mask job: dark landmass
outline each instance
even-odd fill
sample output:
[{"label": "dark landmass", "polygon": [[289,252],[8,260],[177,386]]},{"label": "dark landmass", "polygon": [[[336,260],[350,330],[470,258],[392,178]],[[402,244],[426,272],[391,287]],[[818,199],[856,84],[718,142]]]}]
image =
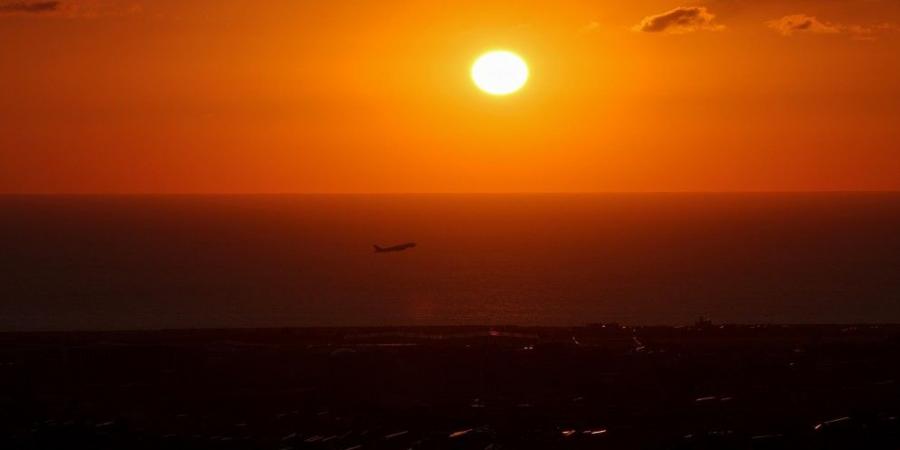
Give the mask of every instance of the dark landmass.
[{"label": "dark landmass", "polygon": [[802,449],[811,448],[900,449],[900,326],[716,326],[702,321],[693,327],[621,327],[615,324],[568,328],[475,327],[274,329],[0,334],[0,448],[17,449],[409,449],[593,448],[614,449]]}]

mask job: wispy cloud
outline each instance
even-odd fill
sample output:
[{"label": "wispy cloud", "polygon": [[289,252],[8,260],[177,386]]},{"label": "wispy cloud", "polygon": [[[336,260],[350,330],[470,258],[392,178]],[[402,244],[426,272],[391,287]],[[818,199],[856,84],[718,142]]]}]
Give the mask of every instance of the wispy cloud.
[{"label": "wispy cloud", "polygon": [[38,1],[34,2],[20,1],[15,1],[17,2],[0,3],[0,14],[38,14],[51,12],[59,10],[60,1]]},{"label": "wispy cloud", "polygon": [[700,6],[691,6],[687,7],[679,7],[663,13],[646,17],[637,25],[632,28],[634,31],[645,32],[688,33],[698,31],[719,31],[725,28],[724,25],[716,23],[714,14],[710,13],[706,7]]},{"label": "wispy cloud", "polygon": [[601,29],[601,26],[599,22],[595,21],[591,21],[586,24],[579,29],[583,33],[590,33],[595,32]]},{"label": "wispy cloud", "polygon": [[784,36],[791,36],[802,33],[815,34],[844,34],[859,40],[874,40],[881,32],[896,31],[898,26],[888,23],[873,25],[843,24],[824,21],[814,16],[803,14],[793,14],[766,22],[767,26],[775,30]]},{"label": "wispy cloud", "polygon": [[119,0],[56,0],[52,1],[42,0],[30,0],[8,1],[0,0],[0,15],[24,15],[71,18],[90,18],[129,15],[142,11],[141,5],[137,1]]},{"label": "wispy cloud", "polygon": [[835,34],[841,32],[840,26],[826,22],[821,21],[816,17],[804,14],[793,14],[767,22],[767,25],[771,28],[786,36],[790,36],[796,33],[802,33]]},{"label": "wispy cloud", "polygon": [[852,38],[860,40],[875,40],[880,35],[884,33],[900,31],[900,27],[898,25],[890,23],[880,23],[882,24],[863,26],[865,25],[849,25],[844,28],[845,32],[851,35]]}]

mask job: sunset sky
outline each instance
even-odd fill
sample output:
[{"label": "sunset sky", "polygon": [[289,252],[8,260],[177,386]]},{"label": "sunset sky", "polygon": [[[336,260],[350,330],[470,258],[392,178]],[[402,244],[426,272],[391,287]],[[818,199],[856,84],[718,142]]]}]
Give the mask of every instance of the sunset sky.
[{"label": "sunset sky", "polygon": [[[706,2],[636,1],[487,1],[107,0],[0,0],[0,193],[503,192],[875,190],[900,190],[900,2],[893,0],[713,0]],[[501,98],[478,91],[468,73],[478,55],[493,49],[513,50],[528,62],[531,78],[521,91]]]}]

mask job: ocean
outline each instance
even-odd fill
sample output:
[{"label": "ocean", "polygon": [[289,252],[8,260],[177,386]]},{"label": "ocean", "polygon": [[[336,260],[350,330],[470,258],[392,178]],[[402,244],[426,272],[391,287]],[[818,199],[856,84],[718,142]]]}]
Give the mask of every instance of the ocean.
[{"label": "ocean", "polygon": [[[900,323],[900,193],[855,193],[635,194],[520,194],[154,196],[1,196],[0,210],[0,331],[315,326],[499,325],[581,325],[595,321],[641,325],[691,323],[701,315],[722,323]],[[419,245],[403,252],[373,253],[373,244],[387,246],[410,241]]]}]

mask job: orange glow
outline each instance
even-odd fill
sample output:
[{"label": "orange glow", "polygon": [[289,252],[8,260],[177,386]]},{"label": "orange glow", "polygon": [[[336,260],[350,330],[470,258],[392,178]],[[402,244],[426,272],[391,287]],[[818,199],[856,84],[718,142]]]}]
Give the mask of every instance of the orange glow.
[{"label": "orange glow", "polygon": [[[628,2],[455,2],[450,6],[427,1],[289,2],[199,1],[110,2],[111,7],[84,14],[76,10],[0,14],[0,192],[500,192],[551,191],[900,190],[900,30],[900,5],[895,2],[711,3],[704,8],[647,0]],[[474,56],[501,47],[527,56],[530,73],[526,89],[500,99],[473,89],[469,72]],[[670,28],[671,13],[689,18]]]}]

